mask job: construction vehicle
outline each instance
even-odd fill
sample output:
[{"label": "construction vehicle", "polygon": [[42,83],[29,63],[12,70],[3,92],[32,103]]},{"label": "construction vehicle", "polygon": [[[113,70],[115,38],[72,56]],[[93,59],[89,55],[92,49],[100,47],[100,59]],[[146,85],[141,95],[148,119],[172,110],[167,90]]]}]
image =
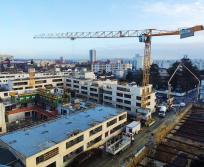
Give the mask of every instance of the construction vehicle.
[{"label": "construction vehicle", "polygon": [[187,70],[198,83],[197,86],[197,100],[199,100],[200,85],[200,81],[198,77],[188,68],[182,63],[180,63],[177,67],[176,69],[170,78],[168,82],[168,87],[167,102],[167,108],[168,110],[175,106],[179,106],[181,107],[185,106],[185,103],[183,102],[178,105],[174,105],[173,102],[174,98],[172,97],[171,96],[171,82],[173,78],[178,70],[183,68]]},{"label": "construction vehicle", "polygon": [[194,32],[200,31],[204,30],[204,26],[202,25],[198,25],[188,28],[184,28],[176,30],[170,30],[172,31],[166,30],[149,29],[141,30],[133,30],[113,31],[107,31],[87,32],[76,32],[56,33],[51,33],[45,34],[45,33],[37,35],[34,36],[34,39],[69,39],[74,40],[80,38],[124,38],[137,37],[139,38],[139,42],[141,42],[145,43],[144,56],[143,75],[143,79],[142,83],[143,89],[141,99],[141,106],[142,108],[146,108],[148,102],[146,100],[148,96],[151,92],[149,92],[147,87],[149,83],[150,70],[151,60],[151,43],[152,37],[179,35],[180,35],[180,38],[184,38],[192,36],[194,36]]}]

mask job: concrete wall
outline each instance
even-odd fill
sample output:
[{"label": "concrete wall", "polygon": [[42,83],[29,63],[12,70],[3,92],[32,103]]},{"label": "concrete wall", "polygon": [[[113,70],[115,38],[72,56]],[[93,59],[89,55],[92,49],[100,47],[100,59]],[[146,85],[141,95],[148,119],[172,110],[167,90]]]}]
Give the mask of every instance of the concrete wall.
[{"label": "concrete wall", "polygon": [[5,115],[5,109],[3,104],[1,102],[0,104],[0,134],[6,133],[6,128]]}]

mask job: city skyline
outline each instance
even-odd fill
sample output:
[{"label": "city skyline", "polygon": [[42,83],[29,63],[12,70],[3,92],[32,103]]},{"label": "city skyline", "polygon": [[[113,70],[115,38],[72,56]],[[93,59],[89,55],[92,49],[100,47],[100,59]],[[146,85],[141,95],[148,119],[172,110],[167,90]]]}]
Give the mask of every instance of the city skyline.
[{"label": "city skyline", "polygon": [[[66,59],[87,59],[89,54],[89,49],[94,48],[97,50],[97,58],[100,59],[106,57],[112,56],[112,58],[121,57],[121,58],[132,57],[137,53],[143,56],[143,51],[144,45],[138,42],[138,38],[126,39],[109,39],[77,40],[73,41],[67,40],[34,40],[33,36],[40,33],[76,31],[89,31],[110,30],[133,29],[158,28],[159,29],[173,29],[200,24],[202,24],[202,17],[204,14],[204,0],[199,0],[195,1],[191,0],[186,1],[182,0],[176,2],[171,0],[161,1],[150,0],[145,2],[140,0],[136,1],[131,0],[118,2],[114,0],[110,2],[109,1],[97,2],[90,0],[85,3],[79,0],[75,1],[53,0],[47,1],[42,1],[38,0],[32,3],[24,0],[18,1],[1,1],[0,14],[1,27],[0,34],[1,38],[0,53],[13,55],[17,58],[54,58],[62,56]],[[152,57],[155,59],[166,59],[165,57],[176,59],[182,58],[184,54],[188,54],[192,58],[203,58],[203,52],[204,32],[197,32],[194,37],[180,40],[178,37],[169,37],[153,38],[152,49]]]}]

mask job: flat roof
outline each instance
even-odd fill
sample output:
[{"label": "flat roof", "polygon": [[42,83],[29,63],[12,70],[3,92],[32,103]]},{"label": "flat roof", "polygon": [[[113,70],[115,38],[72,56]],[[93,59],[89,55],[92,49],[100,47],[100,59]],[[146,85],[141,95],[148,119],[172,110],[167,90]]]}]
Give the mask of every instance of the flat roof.
[{"label": "flat roof", "polygon": [[63,141],[68,139],[74,132],[82,132],[88,129],[113,117],[120,114],[124,111],[111,107],[98,105],[97,107],[72,115],[62,116],[61,117],[51,121],[29,128],[13,132],[0,136],[0,140],[2,141],[21,154],[26,157],[29,157],[38,153]]}]

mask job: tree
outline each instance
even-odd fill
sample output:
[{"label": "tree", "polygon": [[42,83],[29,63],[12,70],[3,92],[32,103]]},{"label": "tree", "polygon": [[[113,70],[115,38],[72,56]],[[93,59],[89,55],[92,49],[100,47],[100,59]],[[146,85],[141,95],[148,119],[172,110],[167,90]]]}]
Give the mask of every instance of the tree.
[{"label": "tree", "polygon": [[[180,69],[179,70],[175,75],[171,82],[172,89],[175,91],[184,92],[185,92],[196,87],[197,83],[197,79],[196,81],[193,76],[184,68]],[[193,65],[192,61],[186,56],[183,57],[180,62],[176,62],[168,69],[169,77],[170,78],[176,69],[179,64],[182,63],[194,74],[199,78],[200,78],[200,72],[197,67],[198,66]]]},{"label": "tree", "polygon": [[129,70],[126,76],[126,80],[129,82],[136,82],[137,85],[141,85],[142,83],[142,73],[143,73],[141,69],[140,70],[134,71]]},{"label": "tree", "polygon": [[153,86],[153,88],[157,89],[161,87],[162,87],[162,83],[163,85],[160,74],[159,73],[159,66],[156,64],[152,64],[150,68],[150,82]]}]

